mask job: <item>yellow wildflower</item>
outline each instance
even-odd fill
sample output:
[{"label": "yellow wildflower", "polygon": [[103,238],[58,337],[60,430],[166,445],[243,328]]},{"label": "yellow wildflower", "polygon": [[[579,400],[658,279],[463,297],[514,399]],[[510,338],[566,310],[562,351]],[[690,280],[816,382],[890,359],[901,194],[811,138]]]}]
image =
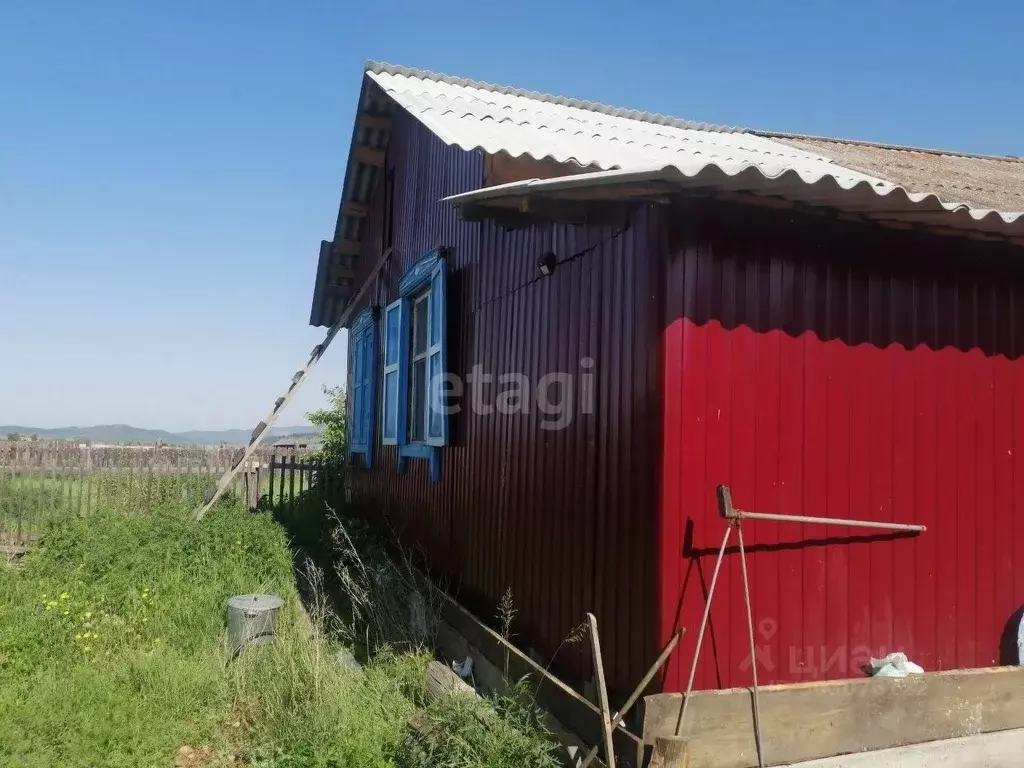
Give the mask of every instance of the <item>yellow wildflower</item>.
[{"label": "yellow wildflower", "polygon": [[84,653],[90,653],[92,649],[91,648],[90,646],[84,646],[82,650],[83,650]]},{"label": "yellow wildflower", "polygon": [[79,640],[83,639],[83,635],[82,633],[77,633],[75,636],[76,641],[77,640]]},{"label": "yellow wildflower", "polygon": [[61,600],[66,600],[70,598],[70,596],[68,592],[62,592],[59,596]]},{"label": "yellow wildflower", "polygon": [[143,617],[142,619],[142,623],[147,623],[148,621],[148,617]]},{"label": "yellow wildflower", "polygon": [[70,612],[69,610],[65,610],[61,612],[63,616],[68,616]]}]

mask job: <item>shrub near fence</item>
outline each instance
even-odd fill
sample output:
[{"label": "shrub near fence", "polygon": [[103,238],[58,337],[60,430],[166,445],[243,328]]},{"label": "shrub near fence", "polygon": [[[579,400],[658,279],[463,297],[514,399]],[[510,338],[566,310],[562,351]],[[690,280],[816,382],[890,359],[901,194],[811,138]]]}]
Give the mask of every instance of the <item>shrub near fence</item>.
[{"label": "shrub near fence", "polygon": [[[200,505],[221,475],[243,456],[242,447],[90,446],[64,443],[0,442],[0,545],[24,546],[37,539],[43,525],[51,519],[69,515],[86,515],[100,507],[138,515],[172,503]],[[236,477],[228,493],[245,500],[252,509],[261,504],[290,505],[302,493],[316,486],[336,486],[340,481],[329,468],[293,450],[268,448],[254,456]],[[316,482],[329,476],[330,482]]]}]

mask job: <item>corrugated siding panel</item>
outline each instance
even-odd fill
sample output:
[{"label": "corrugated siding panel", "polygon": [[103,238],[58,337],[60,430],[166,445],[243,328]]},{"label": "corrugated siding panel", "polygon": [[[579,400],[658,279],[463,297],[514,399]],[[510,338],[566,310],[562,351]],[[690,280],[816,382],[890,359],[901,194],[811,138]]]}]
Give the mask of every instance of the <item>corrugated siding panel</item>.
[{"label": "corrugated siding panel", "polygon": [[[450,368],[464,377],[477,365],[491,376],[520,372],[535,385],[549,371],[573,374],[577,401],[581,359],[592,357],[596,407],[591,414],[576,413],[564,429],[546,430],[536,402],[528,414],[473,413],[467,402],[452,423],[453,444],[443,450],[442,481],[431,483],[425,461],[409,460],[405,475],[397,475],[395,449],[377,444],[374,470],[352,469],[354,500],[366,512],[394,530],[405,546],[424,555],[482,618],[490,618],[506,588],[515,594],[518,642],[549,656],[589,610],[600,620],[610,685],[628,693],[655,655],[657,564],[650,555],[655,535],[660,413],[657,396],[657,328],[660,317],[652,272],[661,248],[658,222],[642,213],[627,232],[577,226],[510,231],[492,225],[460,222],[440,197],[481,186],[482,157],[445,144],[409,116],[396,114],[387,165],[395,170],[396,253],[377,299],[382,306],[394,299],[399,276],[420,254],[438,245],[453,247],[454,268],[449,277]],[[589,674],[586,645],[561,649],[555,666],[584,680]],[[364,270],[380,251],[379,223],[385,203],[380,189],[368,222],[370,241],[360,260]],[[563,260],[595,244],[597,248],[558,267],[550,278],[540,276],[536,260],[549,249]],[[502,389],[492,384],[487,404]]]},{"label": "corrugated siding panel", "polygon": [[[715,486],[728,483],[736,505],[749,510],[926,524],[928,532],[905,538],[863,529],[757,522],[745,525],[761,683],[859,676],[868,658],[900,649],[929,670],[999,664],[1001,637],[1024,598],[1020,561],[1014,553],[1024,477],[1024,363],[1020,356],[1024,279],[976,265],[1013,256],[1011,251],[801,217],[693,209],[685,214],[666,267],[666,323],[662,334],[664,407],[661,635],[679,623],[692,629],[667,671],[666,689],[683,689],[724,524],[716,513]],[[699,688],[749,685],[750,663],[738,557],[734,546],[725,560],[696,682]]]}]

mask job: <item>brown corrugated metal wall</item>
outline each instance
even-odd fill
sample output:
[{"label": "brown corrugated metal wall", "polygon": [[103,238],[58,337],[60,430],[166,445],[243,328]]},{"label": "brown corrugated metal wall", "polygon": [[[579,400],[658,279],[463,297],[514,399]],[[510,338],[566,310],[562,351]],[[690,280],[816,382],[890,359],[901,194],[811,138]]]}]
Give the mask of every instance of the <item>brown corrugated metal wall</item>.
[{"label": "brown corrugated metal wall", "polygon": [[[394,255],[373,301],[382,307],[395,298],[398,277],[418,256],[439,245],[452,248],[449,278],[449,369],[464,376],[477,364],[492,375],[524,373],[534,385],[547,372],[565,372],[579,378],[583,358],[594,359],[595,409],[582,414],[577,400],[571,422],[564,429],[542,430],[543,413],[474,415],[467,406],[452,418],[453,444],[443,449],[441,482],[431,482],[426,461],[410,460],[404,475],[397,474],[395,449],[379,444],[379,422],[373,470],[352,468],[354,502],[394,531],[407,548],[419,550],[483,618],[493,618],[496,604],[507,588],[514,594],[519,642],[549,656],[588,610],[595,613],[601,623],[611,687],[628,692],[656,653],[655,534],[659,453],[658,349],[660,228],[650,212],[640,212],[627,230],[557,226],[507,232],[494,224],[461,223],[441,197],[479,187],[483,179],[483,157],[444,144],[405,112],[395,115],[384,182],[378,187],[359,268],[365,271],[383,247],[389,179],[393,179]],[[559,651],[557,664],[584,678],[589,674],[586,647]],[[557,267],[552,277],[541,277],[536,260],[549,249],[562,261],[587,251]]]}]

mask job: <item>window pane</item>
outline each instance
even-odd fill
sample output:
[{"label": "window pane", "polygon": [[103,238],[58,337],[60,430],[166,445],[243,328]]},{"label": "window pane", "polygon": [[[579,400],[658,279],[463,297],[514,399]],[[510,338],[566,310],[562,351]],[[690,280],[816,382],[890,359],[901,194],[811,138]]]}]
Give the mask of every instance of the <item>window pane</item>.
[{"label": "window pane", "polygon": [[413,356],[426,352],[427,347],[427,331],[428,321],[429,299],[425,299],[414,302],[413,309]]},{"label": "window pane", "polygon": [[385,375],[384,386],[384,416],[383,435],[387,440],[396,439],[397,435],[397,420],[398,398],[397,386],[398,382],[398,374],[396,370]]},{"label": "window pane", "polygon": [[400,306],[396,306],[387,311],[386,320],[386,336],[385,365],[393,365],[398,363],[399,351],[400,315]]},{"label": "window pane", "polygon": [[441,314],[442,306],[442,297],[440,294],[438,276],[431,281],[432,289],[430,301],[431,308],[430,329],[430,345],[433,346],[441,342],[442,329]]},{"label": "window pane", "polygon": [[424,430],[426,398],[426,382],[427,360],[423,358],[412,363],[411,368],[408,424],[409,428],[408,433],[410,442],[422,441],[424,437]]},{"label": "window pane", "polygon": [[444,390],[443,386],[441,366],[441,356],[439,352],[429,357],[430,389],[430,397],[428,407],[430,408],[428,433],[431,438],[440,438],[442,434],[443,406],[446,404],[441,401],[441,395]]}]

